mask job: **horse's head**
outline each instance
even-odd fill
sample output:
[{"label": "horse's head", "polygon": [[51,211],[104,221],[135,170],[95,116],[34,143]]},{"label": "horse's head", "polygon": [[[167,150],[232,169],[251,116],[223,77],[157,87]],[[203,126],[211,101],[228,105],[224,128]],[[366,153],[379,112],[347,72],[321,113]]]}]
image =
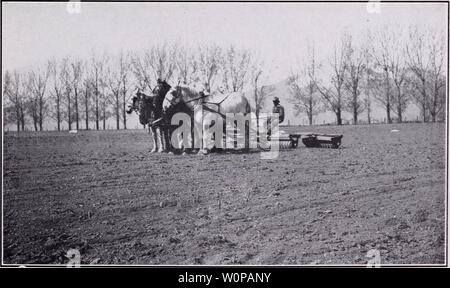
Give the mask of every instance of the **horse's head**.
[{"label": "horse's head", "polygon": [[140,95],[140,90],[138,90],[136,94],[131,97],[131,104],[128,104],[128,109],[126,111],[127,114],[131,114],[134,110],[137,114],[139,110],[139,104],[140,98],[139,93]]},{"label": "horse's head", "polygon": [[159,99],[164,99],[165,96],[167,92],[171,89],[171,85],[170,85],[164,80],[158,79],[157,82],[157,84],[153,90],[154,97],[155,96],[161,98]]},{"label": "horse's head", "polygon": [[135,96],[132,97],[132,103],[130,106],[129,112],[134,111],[139,115],[139,119],[140,123],[144,125],[149,123],[154,120],[155,110],[153,102],[154,102],[154,97],[153,96],[149,96],[143,93],[138,90],[135,95]]},{"label": "horse's head", "polygon": [[170,109],[174,107],[180,103],[181,99],[181,91],[178,85],[177,87],[171,88],[166,94],[163,103],[162,108],[163,106],[163,111],[166,112]]}]

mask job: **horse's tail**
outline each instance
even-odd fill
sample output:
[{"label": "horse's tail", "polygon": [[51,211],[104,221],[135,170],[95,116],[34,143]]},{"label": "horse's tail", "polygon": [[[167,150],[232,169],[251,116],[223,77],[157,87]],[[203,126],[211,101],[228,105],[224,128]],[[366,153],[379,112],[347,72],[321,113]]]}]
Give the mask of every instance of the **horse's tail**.
[{"label": "horse's tail", "polygon": [[245,114],[246,115],[250,113],[251,113],[251,106],[247,98],[244,99],[246,99]]}]

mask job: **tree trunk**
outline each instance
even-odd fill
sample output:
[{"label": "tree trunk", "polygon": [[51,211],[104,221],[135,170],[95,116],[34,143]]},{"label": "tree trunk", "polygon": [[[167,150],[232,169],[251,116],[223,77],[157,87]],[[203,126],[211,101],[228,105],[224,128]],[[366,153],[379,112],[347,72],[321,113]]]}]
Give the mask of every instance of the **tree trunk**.
[{"label": "tree trunk", "polygon": [[392,123],[390,111],[391,109],[390,87],[389,82],[389,73],[387,68],[385,68],[386,78],[385,76],[386,93],[385,95],[386,105],[387,123],[390,124]]},{"label": "tree trunk", "polygon": [[312,89],[312,85],[308,85],[310,86],[309,93],[310,93],[309,100],[309,108],[308,106],[309,113],[306,114],[308,114],[309,126],[312,126],[313,124],[313,103],[312,96],[313,92]]},{"label": "tree trunk", "polygon": [[43,102],[41,97],[39,100],[39,127],[40,131],[43,131],[43,117],[44,119],[43,112]]},{"label": "tree trunk", "polygon": [[89,92],[87,91],[85,91],[85,104],[84,102],[85,106],[85,124],[86,130],[89,130],[89,115],[88,108],[89,110],[88,103],[88,98]]},{"label": "tree trunk", "polygon": [[127,130],[126,122],[127,118],[126,120],[126,95],[125,90],[124,88],[123,95],[123,112],[122,110],[123,116],[123,129]]},{"label": "tree trunk", "polygon": [[60,99],[59,97],[61,96],[57,96],[57,128],[59,132],[61,129],[60,125],[61,121],[60,108]]},{"label": "tree trunk", "polygon": [[391,116],[390,111],[391,113],[391,109],[389,101],[386,106],[386,113],[387,119],[387,123],[390,124],[392,123]]},{"label": "tree trunk", "polygon": [[422,104],[422,109],[423,121],[424,123],[428,122],[428,121],[426,113],[426,106],[425,102],[423,103]]},{"label": "tree trunk", "polygon": [[95,108],[96,118],[96,130],[99,130],[99,106],[98,91],[96,91],[96,104]]},{"label": "tree trunk", "polygon": [[24,108],[20,108],[20,119],[22,131],[25,131],[25,115],[23,109]]},{"label": "tree trunk", "polygon": [[71,124],[72,121],[71,116],[71,110],[70,99],[70,95],[71,94],[67,93],[67,97],[68,105],[67,110],[68,108],[68,127],[69,131],[73,129],[70,128],[72,127]]},{"label": "tree trunk", "polygon": [[402,112],[403,108],[401,100],[402,100],[401,89],[399,85],[397,85],[397,109],[398,123],[402,123],[403,121],[402,116]]},{"label": "tree trunk", "polygon": [[342,121],[341,110],[339,107],[336,112],[337,124],[338,125],[342,125]]},{"label": "tree trunk", "polygon": [[74,93],[75,99],[75,110],[76,126],[76,130],[79,130],[79,115],[78,98],[78,92],[75,88],[75,95]]},{"label": "tree trunk", "polygon": [[433,109],[430,111],[431,119],[431,120],[433,123],[436,122],[436,113],[437,115],[435,105],[433,105]]},{"label": "tree trunk", "polygon": [[102,109],[103,111],[102,110],[103,114],[103,130],[106,130],[106,104],[104,101]]},{"label": "tree trunk", "polygon": [[120,128],[120,116],[119,109],[120,105],[119,100],[119,92],[117,92],[116,95],[116,124],[116,129],[119,130]]},{"label": "tree trunk", "polygon": [[17,132],[20,132],[20,110],[18,109],[16,109],[16,119],[17,117],[16,121],[17,127]]},{"label": "tree trunk", "polygon": [[340,87],[337,92],[338,94],[338,104],[336,116],[337,116],[337,125],[342,125],[342,117],[341,113],[342,115],[341,106],[342,108],[341,101],[341,94]]},{"label": "tree trunk", "polygon": [[400,99],[398,99],[399,103],[397,109],[398,123],[402,123],[403,122],[402,115],[402,107],[400,101]]}]

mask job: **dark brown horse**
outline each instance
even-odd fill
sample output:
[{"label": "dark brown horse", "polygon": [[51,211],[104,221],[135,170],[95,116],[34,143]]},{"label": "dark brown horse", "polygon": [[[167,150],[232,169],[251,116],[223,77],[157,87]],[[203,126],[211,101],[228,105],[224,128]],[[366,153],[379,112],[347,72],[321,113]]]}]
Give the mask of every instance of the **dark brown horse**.
[{"label": "dark brown horse", "polygon": [[139,120],[142,125],[147,125],[152,135],[153,147],[150,153],[159,152],[166,152],[170,151],[169,134],[168,128],[163,117],[162,108],[162,104],[166,93],[170,90],[171,86],[165,81],[158,79],[158,84],[153,90],[151,95],[146,95],[138,90],[135,96],[133,96],[131,104],[127,113],[134,111],[139,115]]}]

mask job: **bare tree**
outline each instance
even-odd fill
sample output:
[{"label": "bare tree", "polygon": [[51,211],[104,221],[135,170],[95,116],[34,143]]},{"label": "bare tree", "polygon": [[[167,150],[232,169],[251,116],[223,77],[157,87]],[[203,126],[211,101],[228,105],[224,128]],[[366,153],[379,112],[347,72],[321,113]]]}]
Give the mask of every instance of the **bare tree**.
[{"label": "bare tree", "polygon": [[32,77],[33,77],[31,72],[29,72],[26,79],[22,82],[24,87],[23,92],[24,90],[25,102],[25,110],[29,115],[32,121],[33,125],[35,131],[38,131],[39,124],[39,105],[38,98],[37,94],[34,93],[32,85],[33,80]]},{"label": "bare tree", "polygon": [[119,73],[121,85],[122,101],[122,111],[123,125],[124,129],[127,129],[127,116],[126,109],[127,95],[129,88],[130,83],[129,82],[129,73],[131,68],[130,55],[128,54],[124,54],[122,51],[119,56]]},{"label": "bare tree", "polygon": [[303,68],[297,68],[297,71],[292,71],[288,81],[290,81],[289,85],[291,97],[290,96],[290,101],[294,106],[297,116],[301,113],[306,113],[310,125],[313,125],[313,117],[322,111],[320,95],[318,92],[317,86],[316,71],[319,65],[316,60],[314,46],[308,46],[308,55],[303,64],[298,66],[303,66]]},{"label": "bare tree", "polygon": [[365,65],[366,65],[365,74],[365,80],[364,84],[365,88],[365,93],[364,106],[367,113],[367,124],[371,124],[372,120],[371,119],[372,106],[371,93],[372,88],[373,90],[372,77],[371,60],[370,54],[366,54]]},{"label": "bare tree", "polygon": [[178,83],[182,83],[186,85],[189,85],[194,83],[199,82],[198,75],[199,63],[193,51],[188,49],[184,47],[178,47],[176,52],[174,62],[175,60],[175,71],[177,75]]},{"label": "bare tree", "polygon": [[416,90],[420,93],[413,93],[416,104],[420,107],[424,123],[428,121],[428,115],[431,116],[431,120],[435,122],[438,116],[445,107],[445,88],[446,82],[444,74],[444,62],[445,52],[444,48],[443,35],[438,34],[430,28],[424,32],[420,30],[416,27],[410,29],[408,45],[406,51],[409,71],[411,71],[412,76],[409,83],[411,88]]},{"label": "bare tree", "polygon": [[96,130],[99,130],[100,116],[100,101],[101,95],[100,91],[103,84],[104,70],[104,65],[106,57],[98,57],[94,54],[92,54],[90,62],[90,67],[89,82],[91,83],[93,91],[93,99],[94,103],[93,110],[95,120],[95,124]]},{"label": "bare tree", "polygon": [[331,78],[331,87],[324,87],[324,85],[318,82],[317,82],[316,86],[322,97],[326,105],[335,113],[337,121],[337,125],[342,125],[343,96],[344,91],[345,77],[347,69],[346,58],[346,51],[345,47],[346,39],[347,35],[343,35],[341,39],[341,44],[338,49],[335,45],[333,59],[331,62],[333,72]]},{"label": "bare tree", "polygon": [[60,71],[59,75],[60,81],[63,86],[62,90],[64,96],[61,100],[65,101],[66,109],[66,113],[68,128],[70,130],[72,130],[73,116],[72,96],[73,90],[73,79],[71,75],[71,61],[68,57],[61,59]]},{"label": "bare tree", "polygon": [[153,72],[154,79],[160,78],[165,80],[169,82],[173,75],[176,67],[175,62],[177,50],[177,46],[170,46],[165,43],[163,44],[154,46],[150,49],[145,52],[145,57],[147,62],[151,68],[152,74]]},{"label": "bare tree", "polygon": [[74,108],[74,115],[76,127],[77,131],[79,128],[80,115],[79,112],[79,96],[81,88],[82,83],[83,69],[82,61],[78,60],[76,60],[71,63],[71,80],[73,92]]},{"label": "bare tree", "polygon": [[136,80],[137,88],[144,91],[147,89],[150,91],[152,90],[152,77],[150,73],[151,69],[151,68],[148,61],[150,59],[144,56],[148,53],[146,53],[142,56],[136,53],[133,55],[131,55],[131,69],[135,79]]},{"label": "bare tree", "polygon": [[401,35],[400,30],[396,32],[391,32],[390,42],[387,43],[389,52],[388,55],[388,62],[389,66],[388,70],[390,73],[393,84],[395,90],[393,94],[392,102],[392,106],[393,110],[397,117],[397,121],[402,124],[403,120],[403,113],[406,109],[409,101],[409,94],[405,93],[406,85],[407,70],[406,60],[405,56],[406,50],[405,46],[401,44]]},{"label": "bare tree", "polygon": [[11,73],[7,69],[3,77],[3,105],[3,127],[11,123],[16,123],[17,132],[20,128],[20,123],[17,111],[16,111],[13,99],[15,98],[13,95],[16,90],[12,77]]},{"label": "bare tree", "polygon": [[373,48],[371,52],[372,56],[375,61],[375,69],[380,70],[374,73],[375,78],[374,81],[376,81],[378,85],[375,85],[376,90],[374,94],[374,98],[381,104],[386,111],[387,123],[392,123],[391,111],[392,109],[392,83],[390,75],[390,66],[391,52],[392,33],[385,32],[390,30],[385,26],[383,30],[378,32],[376,41],[377,45]]},{"label": "bare tree", "polygon": [[221,71],[222,81],[225,89],[229,92],[235,92],[243,90],[249,75],[247,75],[250,70],[251,64],[251,54],[249,50],[242,49],[238,49],[231,45],[225,52],[222,59],[221,67]]},{"label": "bare tree", "polygon": [[7,116],[7,120],[16,123],[17,132],[19,132],[22,128],[22,132],[25,128],[25,104],[24,85],[22,84],[21,75],[16,71],[12,72],[6,71],[4,76],[3,83],[3,93],[5,101],[5,112],[10,112],[5,116]]},{"label": "bare tree", "polygon": [[425,37],[417,28],[409,30],[409,42],[407,48],[408,66],[414,77],[410,83],[412,89],[421,92],[413,94],[415,101],[421,110],[423,122],[428,122],[427,113],[427,104],[428,100],[427,85],[427,72],[429,68],[426,57],[426,48]]},{"label": "bare tree", "polygon": [[206,87],[207,92],[211,92],[213,88],[221,66],[222,58],[222,50],[218,45],[212,44],[204,47],[199,47],[197,57],[193,58],[192,62],[194,79],[193,78],[193,82],[199,82],[203,83]]},{"label": "bare tree", "polygon": [[112,60],[106,70],[106,76],[105,74],[106,81],[105,81],[109,89],[110,94],[112,97],[111,101],[113,108],[116,120],[116,129],[119,130],[120,128],[120,109],[121,105],[120,100],[120,92],[122,83],[121,81],[120,68],[120,63],[114,63]]},{"label": "bare tree", "polygon": [[83,92],[82,90],[83,96],[84,114],[85,126],[85,130],[89,130],[90,115],[90,111],[92,96],[92,83],[91,83],[89,78],[85,77],[82,82],[83,86]]},{"label": "bare tree", "polygon": [[438,116],[445,108],[445,91],[446,83],[444,63],[445,51],[443,38],[444,40],[445,38],[442,32],[440,36],[432,31],[426,34],[429,36],[429,43],[428,45],[430,53],[429,52],[430,61],[429,82],[430,92],[430,96],[427,102],[428,107],[431,117],[432,122],[436,122]]},{"label": "bare tree", "polygon": [[51,80],[53,85],[52,91],[50,95],[54,102],[54,110],[51,110],[51,116],[56,120],[57,126],[57,130],[60,131],[61,129],[61,124],[63,116],[63,113],[61,108],[62,104],[63,90],[63,83],[61,83],[61,79],[59,76],[59,70],[60,68],[56,60],[53,60],[49,62]]},{"label": "bare tree", "polygon": [[255,59],[251,66],[250,76],[252,80],[253,100],[255,104],[255,116],[256,114],[258,129],[259,125],[259,116],[262,109],[264,108],[266,99],[275,92],[275,87],[268,85],[262,85],[267,82],[267,74],[264,73],[264,65],[263,61]]},{"label": "bare tree", "polygon": [[363,36],[363,40],[365,44],[366,49],[366,53],[364,53],[364,65],[365,65],[363,81],[362,85],[364,89],[365,96],[363,102],[364,100],[364,108],[366,112],[367,118],[367,123],[371,125],[372,119],[371,120],[372,106],[371,92],[373,89],[373,82],[372,80],[373,76],[373,72],[372,68],[374,59],[373,59],[369,49],[373,44],[372,34],[369,28]]},{"label": "bare tree", "polygon": [[366,56],[368,53],[368,51],[362,47],[357,47],[353,41],[351,36],[347,36],[345,46],[347,62],[347,69],[346,71],[347,75],[345,81],[345,87],[348,94],[346,106],[353,116],[353,124],[356,125],[358,124],[358,116],[364,109],[364,103],[360,96],[361,92],[361,84],[363,81],[364,72],[366,68],[365,64]]},{"label": "bare tree", "polygon": [[30,89],[37,107],[37,121],[40,131],[44,130],[43,129],[43,123],[45,118],[48,114],[48,104],[47,89],[47,85],[50,75],[50,65],[49,62],[43,70],[37,68],[36,70],[32,70],[29,75],[30,79],[29,80]]},{"label": "bare tree", "polygon": [[111,94],[106,93],[107,88],[107,84],[104,78],[102,78],[100,82],[99,89],[99,101],[100,115],[100,119],[98,120],[102,121],[102,124],[103,130],[106,130],[106,122],[112,115],[111,111],[110,110],[112,102],[111,99],[113,98]]}]

